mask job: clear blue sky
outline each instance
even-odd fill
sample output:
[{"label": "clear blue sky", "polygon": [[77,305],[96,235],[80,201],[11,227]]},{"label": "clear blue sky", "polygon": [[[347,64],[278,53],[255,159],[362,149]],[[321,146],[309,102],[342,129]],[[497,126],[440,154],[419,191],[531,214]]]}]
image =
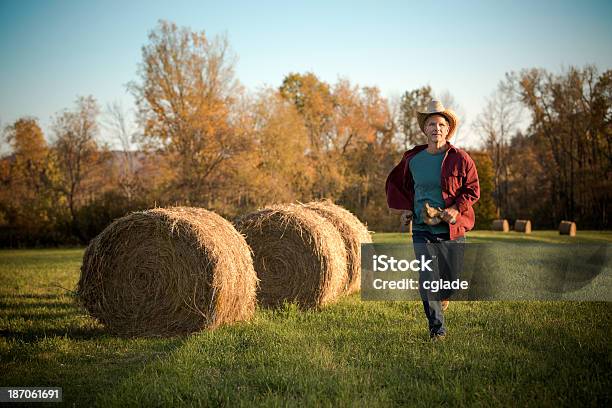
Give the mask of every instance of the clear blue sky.
[{"label": "clear blue sky", "polygon": [[237,57],[236,76],[249,89],[254,90],[263,85],[279,86],[286,73],[312,71],[323,80],[334,83],[341,75],[362,86],[378,86],[385,96],[399,95],[405,91],[429,84],[438,92],[448,90],[463,107],[468,124],[481,111],[488,96],[508,71],[539,66],[557,72],[570,65],[596,64],[600,71],[612,68],[612,1],[389,1],[227,1],[16,1],[0,0],[0,119],[5,126],[24,114],[38,117],[48,138],[52,114],[71,106],[77,95],[93,95],[102,104],[121,100],[126,107],[133,107],[133,100],[124,87],[127,82],[135,79],[142,46],[160,18],[212,35],[226,34]]}]

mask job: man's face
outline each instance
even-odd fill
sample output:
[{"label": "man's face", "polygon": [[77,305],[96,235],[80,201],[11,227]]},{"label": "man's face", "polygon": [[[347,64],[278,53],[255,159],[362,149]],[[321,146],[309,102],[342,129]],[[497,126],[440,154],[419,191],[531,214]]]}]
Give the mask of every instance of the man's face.
[{"label": "man's face", "polygon": [[428,141],[435,143],[441,141],[445,141],[450,129],[447,119],[440,115],[432,115],[427,118],[425,125],[425,132],[428,138]]}]

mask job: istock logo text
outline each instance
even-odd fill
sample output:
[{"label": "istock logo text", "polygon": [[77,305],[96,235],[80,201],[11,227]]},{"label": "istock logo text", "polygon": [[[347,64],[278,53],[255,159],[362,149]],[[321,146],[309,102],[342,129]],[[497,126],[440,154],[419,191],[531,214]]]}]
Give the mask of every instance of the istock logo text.
[{"label": "istock logo text", "polygon": [[404,259],[397,260],[393,256],[381,255],[373,255],[373,271],[378,271],[382,272],[389,271],[399,271],[404,272],[410,270],[415,272],[420,271],[433,271],[429,265],[432,261],[432,259],[426,260],[425,256],[421,254],[421,259],[408,260]]}]

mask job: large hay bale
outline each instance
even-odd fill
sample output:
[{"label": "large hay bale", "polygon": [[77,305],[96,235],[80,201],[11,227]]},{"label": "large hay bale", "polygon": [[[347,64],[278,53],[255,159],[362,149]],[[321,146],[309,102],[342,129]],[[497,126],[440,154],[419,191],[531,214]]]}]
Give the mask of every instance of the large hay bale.
[{"label": "large hay bale", "polygon": [[190,333],[205,328],[213,328],[223,323],[249,319],[254,314],[257,279],[253,266],[250,251],[244,239],[229,222],[213,212],[197,208],[175,207],[136,212],[116,220],[91,242],[85,253],[77,290],[81,304],[113,334],[129,336],[165,336]]},{"label": "large hay bale", "polygon": [[352,293],[360,290],[361,278],[361,243],[373,243],[369,232],[365,225],[352,213],[328,200],[322,201],[316,201],[305,204],[306,207],[316,212],[332,223],[341,234],[345,247],[347,255],[347,276],[344,290],[347,293]]},{"label": "large hay bale", "polygon": [[559,226],[559,231],[560,235],[563,235],[576,236],[576,225],[574,222],[568,221],[561,221],[560,225]]},{"label": "large hay bale", "polygon": [[496,219],[498,220],[493,220],[492,225],[492,230],[494,231],[498,231],[509,232],[509,230],[510,230],[508,221],[505,219]]},{"label": "large hay bale", "polygon": [[529,220],[516,220],[514,226],[514,230],[518,232],[521,232],[526,234],[530,234],[531,232],[531,221]]},{"label": "large hay bale", "polygon": [[246,236],[246,240],[253,252],[253,261],[260,283],[257,294],[258,301],[265,307],[276,307],[285,302],[294,302],[302,308],[318,308],[335,300],[342,292],[346,277],[346,252],[341,235],[331,223],[314,211],[301,205],[289,204],[271,206],[244,216],[237,221],[237,229]]}]

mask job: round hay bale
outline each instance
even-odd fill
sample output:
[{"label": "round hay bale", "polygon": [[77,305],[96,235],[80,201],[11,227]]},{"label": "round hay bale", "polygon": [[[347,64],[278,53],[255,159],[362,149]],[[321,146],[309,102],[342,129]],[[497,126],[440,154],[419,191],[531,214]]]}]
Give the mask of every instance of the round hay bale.
[{"label": "round hay bale", "polygon": [[531,221],[529,220],[516,220],[514,226],[514,230],[518,232],[521,232],[526,234],[530,234],[531,232]]},{"label": "round hay bale", "polygon": [[493,220],[492,225],[492,230],[494,231],[498,231],[509,232],[509,230],[510,230],[508,221],[505,219],[496,219],[498,220]]},{"label": "round hay bale", "polygon": [[563,235],[576,236],[576,226],[575,222],[567,221],[561,221],[559,228],[560,235]]},{"label": "round hay bale", "polygon": [[346,293],[352,293],[360,290],[361,278],[361,243],[373,243],[369,232],[365,225],[352,213],[328,200],[322,201],[316,201],[305,204],[306,207],[316,212],[332,223],[341,234],[345,247],[347,255],[347,269],[344,289]]},{"label": "round hay bale", "polygon": [[255,311],[257,279],[249,249],[244,239],[229,222],[213,212],[198,208],[177,207],[154,209],[130,214],[115,221],[91,242],[84,255],[77,291],[81,304],[112,333],[127,336],[168,336],[191,333],[204,328],[213,328],[223,323],[249,319]]},{"label": "round hay bale", "polygon": [[332,224],[323,217],[302,205],[290,204],[271,206],[244,216],[237,221],[237,229],[246,236],[246,240],[253,252],[253,263],[260,282],[257,294],[258,301],[265,307],[278,307],[284,302],[294,302],[303,309],[318,308],[334,301],[343,291],[343,286],[346,275],[346,252],[341,235]]}]

